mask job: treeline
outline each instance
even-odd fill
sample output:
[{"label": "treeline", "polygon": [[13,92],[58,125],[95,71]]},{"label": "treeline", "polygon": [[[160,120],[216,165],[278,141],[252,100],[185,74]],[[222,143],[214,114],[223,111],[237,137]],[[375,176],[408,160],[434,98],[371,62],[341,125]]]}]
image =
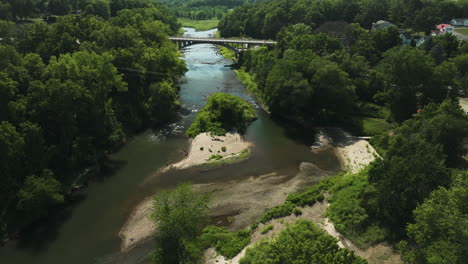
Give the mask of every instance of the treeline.
[{"label": "treeline", "polygon": [[188,18],[195,20],[220,19],[231,9],[239,6],[243,5],[246,0],[191,0],[187,1],[173,0],[163,0],[162,3],[171,8],[175,14],[179,17]]},{"label": "treeline", "polygon": [[359,23],[362,27],[369,29],[374,21],[387,20],[404,29],[412,28],[415,32],[430,32],[436,24],[449,21],[453,18],[468,18],[468,0],[462,0],[455,1],[449,0],[438,1],[428,0],[368,0],[364,1],[358,0],[301,0],[283,1],[271,0],[243,6],[235,9],[220,21],[219,28],[223,37],[240,36],[247,36],[258,38],[274,39],[283,26],[292,25],[299,23],[303,23],[309,26],[314,30],[326,22],[342,20],[349,23]]},{"label": "treeline", "polygon": [[53,207],[64,202],[64,194],[68,191],[76,176],[89,167],[99,168],[107,153],[126,140],[128,135],[148,127],[158,125],[173,119],[178,109],[177,90],[173,83],[186,71],[185,63],[178,58],[179,54],[174,44],[169,41],[168,36],[178,31],[179,25],[175,16],[165,8],[159,5],[136,9],[123,9],[109,19],[93,15],[69,15],[58,18],[57,23],[49,24],[41,22],[17,25],[12,22],[0,21],[0,142],[0,228],[2,236],[45,215]]},{"label": "treeline", "polygon": [[[258,88],[256,93],[274,115],[293,120],[299,123],[329,124],[334,123],[346,124],[352,115],[373,115],[372,111],[360,107],[364,101],[390,109],[391,115],[382,117],[390,121],[401,122],[409,118],[420,108],[430,102],[440,102],[447,98],[455,98],[461,90],[467,88],[468,72],[466,65],[468,58],[468,44],[462,44],[454,35],[445,35],[428,39],[421,47],[402,46],[398,31],[395,27],[369,32],[356,24],[346,25],[337,32],[318,33],[314,34],[311,28],[303,23],[284,27],[277,35],[278,44],[272,49],[264,48],[246,51],[243,57],[242,67],[253,76]],[[336,33],[347,37],[340,40],[332,36]]]},{"label": "treeline", "polygon": [[70,14],[98,14],[104,18],[108,18],[112,15],[115,16],[117,12],[123,9],[143,8],[148,6],[148,4],[156,4],[158,0],[0,0],[0,20],[11,20],[15,21],[20,20],[27,20],[28,18],[39,17],[47,17],[53,15],[60,16]]}]

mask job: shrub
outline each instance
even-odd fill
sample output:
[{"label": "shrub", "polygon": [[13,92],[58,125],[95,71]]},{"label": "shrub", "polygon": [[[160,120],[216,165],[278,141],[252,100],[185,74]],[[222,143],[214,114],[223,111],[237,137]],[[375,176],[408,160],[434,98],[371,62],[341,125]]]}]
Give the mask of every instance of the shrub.
[{"label": "shrub", "polygon": [[273,225],[270,224],[266,226],[262,229],[261,234],[265,234],[267,233],[274,228]]},{"label": "shrub", "polygon": [[226,152],[227,148],[224,146],[220,148],[222,149],[221,150],[224,152]]},{"label": "shrub", "polygon": [[352,264],[363,264],[368,262],[354,255],[352,250],[341,248],[337,245],[337,240],[320,229],[309,221],[301,220],[295,224],[290,226],[281,232],[275,240],[263,240],[251,248],[247,249],[245,256],[240,260],[240,264],[286,263],[321,263]]},{"label": "shrub", "polygon": [[215,154],[216,155],[211,155],[208,159],[208,161],[215,160],[221,160],[223,157],[221,155]]},{"label": "shrub", "polygon": [[204,147],[200,147],[200,150],[203,151],[204,149]]},{"label": "shrub", "polygon": [[224,256],[229,259],[234,257],[250,242],[250,238],[251,234],[249,230],[242,230],[235,232],[230,232],[220,227],[214,226],[209,226],[204,228],[202,236],[200,238],[201,243],[204,248],[214,247],[218,253]]},{"label": "shrub", "polygon": [[268,211],[264,214],[263,215],[259,221],[261,223],[265,223],[271,220],[272,219],[278,218],[291,215],[295,206],[291,203],[287,202],[284,204],[282,204],[274,207]]},{"label": "shrub", "polygon": [[295,216],[296,215],[297,216],[302,215],[302,211],[298,208],[294,208],[293,212]]}]

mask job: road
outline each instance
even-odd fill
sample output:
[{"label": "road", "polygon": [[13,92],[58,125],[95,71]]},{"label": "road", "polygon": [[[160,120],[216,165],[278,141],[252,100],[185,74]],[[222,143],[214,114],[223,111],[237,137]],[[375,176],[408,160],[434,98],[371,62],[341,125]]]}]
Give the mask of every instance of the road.
[{"label": "road", "polygon": [[463,41],[468,42],[468,36],[466,35],[464,35],[454,31],[453,34],[459,38],[459,39]]}]

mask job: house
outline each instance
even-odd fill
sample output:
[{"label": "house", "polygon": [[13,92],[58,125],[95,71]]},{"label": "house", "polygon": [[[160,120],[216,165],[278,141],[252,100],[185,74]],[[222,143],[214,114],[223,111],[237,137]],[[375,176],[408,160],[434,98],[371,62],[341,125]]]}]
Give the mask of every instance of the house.
[{"label": "house", "polygon": [[412,36],[409,32],[401,31],[400,32],[400,37],[402,41],[401,44],[404,45],[419,46],[424,43],[424,42],[426,38],[423,36]]},{"label": "house", "polygon": [[450,25],[457,26],[467,26],[468,28],[468,19],[452,19],[450,23],[452,24]]},{"label": "house", "polygon": [[395,26],[395,25],[387,21],[381,20],[378,21],[374,23],[372,23],[372,30],[379,30],[387,28],[391,26]]},{"label": "house", "polygon": [[454,27],[452,25],[448,24],[441,24],[436,27],[436,28],[437,29],[432,31],[432,35],[435,36],[449,33],[453,33],[454,31]]}]

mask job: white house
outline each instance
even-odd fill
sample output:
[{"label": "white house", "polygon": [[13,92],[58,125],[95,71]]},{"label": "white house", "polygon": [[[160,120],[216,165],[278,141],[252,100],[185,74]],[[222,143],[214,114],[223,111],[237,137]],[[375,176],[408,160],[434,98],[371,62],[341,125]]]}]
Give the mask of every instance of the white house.
[{"label": "white house", "polygon": [[450,23],[452,24],[450,25],[457,26],[467,26],[468,28],[468,19],[452,19]]}]

